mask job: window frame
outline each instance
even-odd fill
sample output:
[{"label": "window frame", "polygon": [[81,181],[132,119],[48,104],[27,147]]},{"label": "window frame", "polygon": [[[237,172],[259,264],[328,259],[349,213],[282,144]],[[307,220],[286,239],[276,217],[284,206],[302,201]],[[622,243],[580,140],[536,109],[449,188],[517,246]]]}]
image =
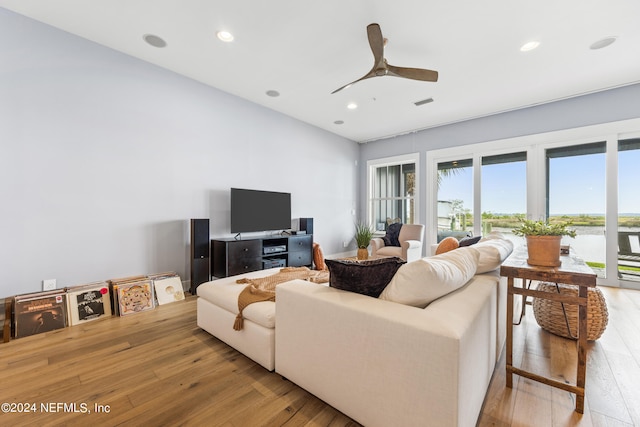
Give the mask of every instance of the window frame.
[{"label": "window frame", "polygon": [[[373,202],[376,200],[392,200],[407,199],[407,197],[385,198],[379,197],[375,197],[375,186],[376,172],[377,168],[403,165],[408,164],[413,164],[415,168],[415,188],[413,197],[414,215],[414,223],[420,223],[420,199],[421,195],[420,176],[420,153],[411,153],[404,155],[375,159],[367,161],[367,187],[366,210],[366,218],[369,224],[374,225],[374,219]],[[376,230],[377,234],[381,232]]]},{"label": "window frame", "polygon": [[[473,158],[473,193],[474,235],[481,232],[481,157],[505,154],[522,151],[527,151],[527,216],[533,219],[546,217],[546,150],[556,148],[606,141],[605,159],[606,165],[605,190],[606,194],[606,221],[605,226],[607,230],[617,230],[618,206],[618,145],[618,141],[638,137],[640,133],[640,118],[583,127],[523,136],[427,151],[426,156],[426,190],[427,244],[434,244],[437,240],[437,164],[462,158]],[[617,279],[617,239],[606,239],[606,279],[598,279],[599,284],[610,286],[622,286],[640,290],[640,283]]]}]

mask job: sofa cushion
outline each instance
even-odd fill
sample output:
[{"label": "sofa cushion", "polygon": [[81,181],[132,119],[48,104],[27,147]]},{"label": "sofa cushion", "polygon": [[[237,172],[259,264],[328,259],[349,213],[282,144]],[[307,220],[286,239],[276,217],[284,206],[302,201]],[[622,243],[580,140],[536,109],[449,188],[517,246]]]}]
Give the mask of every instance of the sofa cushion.
[{"label": "sofa cushion", "polygon": [[497,269],[502,263],[513,251],[513,243],[509,240],[502,237],[500,234],[492,234],[482,239],[477,244],[468,247],[478,252],[479,256],[478,261],[477,273],[480,274],[488,272]]},{"label": "sofa cushion", "polygon": [[421,308],[424,308],[433,301],[465,285],[475,275],[480,253],[468,247],[425,258],[402,265],[388,285],[378,298]]},{"label": "sofa cushion", "polygon": [[458,240],[454,237],[450,236],[445,238],[438,244],[435,254],[438,255],[458,248],[459,244]]},{"label": "sofa cushion", "polygon": [[395,257],[402,258],[402,247],[389,246],[385,246],[376,250],[376,256],[391,257]]},{"label": "sofa cushion", "polygon": [[401,258],[395,257],[391,257],[365,261],[345,260],[324,260],[330,272],[330,286],[342,290],[359,293],[377,298],[393,277],[398,269],[405,263]]}]

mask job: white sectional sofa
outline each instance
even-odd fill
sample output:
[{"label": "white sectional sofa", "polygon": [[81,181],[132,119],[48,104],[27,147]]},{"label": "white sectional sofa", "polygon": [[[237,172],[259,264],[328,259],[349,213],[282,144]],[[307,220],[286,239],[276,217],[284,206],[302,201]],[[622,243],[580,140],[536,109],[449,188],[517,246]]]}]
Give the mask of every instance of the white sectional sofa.
[{"label": "white sectional sofa", "polygon": [[[276,287],[276,303],[266,302],[252,304],[256,314],[245,308],[245,329],[235,332],[232,327],[237,309],[237,295],[243,286],[235,284],[236,277],[211,282],[198,286],[198,325],[266,367],[274,370],[365,426],[475,426],[489,383],[506,337],[506,281],[497,274],[499,266],[512,250],[512,243],[495,236],[474,246],[402,265],[379,299],[297,279]],[[408,283],[410,289],[405,305],[381,298],[398,298],[398,286]],[[276,329],[262,319],[268,318],[274,313]],[[420,299],[425,296],[433,301],[422,309]],[[252,273],[255,277],[273,273],[263,271]],[[459,274],[453,260],[461,258]]]}]

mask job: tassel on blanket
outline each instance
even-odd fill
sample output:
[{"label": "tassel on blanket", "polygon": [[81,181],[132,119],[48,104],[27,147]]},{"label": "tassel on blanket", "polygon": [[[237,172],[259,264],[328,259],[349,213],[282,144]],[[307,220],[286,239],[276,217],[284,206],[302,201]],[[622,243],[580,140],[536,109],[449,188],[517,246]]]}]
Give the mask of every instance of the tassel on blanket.
[{"label": "tassel on blanket", "polygon": [[233,327],[234,330],[239,331],[243,329],[244,321],[244,319],[241,312],[236,317]]},{"label": "tassel on blanket", "polygon": [[253,285],[248,285],[240,294],[238,298],[238,306],[239,312],[235,320],[233,328],[238,331],[243,329],[243,311],[249,304],[257,302],[268,301],[275,301],[275,292],[271,291],[264,291],[257,288]]}]

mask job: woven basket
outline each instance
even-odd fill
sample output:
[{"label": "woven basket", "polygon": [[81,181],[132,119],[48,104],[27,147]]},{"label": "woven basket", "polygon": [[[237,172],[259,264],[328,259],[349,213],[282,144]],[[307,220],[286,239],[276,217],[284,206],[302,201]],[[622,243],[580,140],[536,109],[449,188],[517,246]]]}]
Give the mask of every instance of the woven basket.
[{"label": "woven basket", "polygon": [[[533,298],[533,310],[535,318],[540,327],[556,335],[573,339],[577,336],[578,310],[578,306],[574,304],[564,304],[570,329],[570,335],[569,333],[563,312],[561,303],[560,302],[539,298]],[[603,333],[608,323],[608,312],[605,299],[601,291],[596,288],[588,288],[587,317],[587,339],[591,341],[598,339]],[[558,284],[561,294],[578,296],[578,286],[563,284]],[[537,289],[541,291],[557,293],[555,284],[546,282],[542,282],[538,285]]]}]

